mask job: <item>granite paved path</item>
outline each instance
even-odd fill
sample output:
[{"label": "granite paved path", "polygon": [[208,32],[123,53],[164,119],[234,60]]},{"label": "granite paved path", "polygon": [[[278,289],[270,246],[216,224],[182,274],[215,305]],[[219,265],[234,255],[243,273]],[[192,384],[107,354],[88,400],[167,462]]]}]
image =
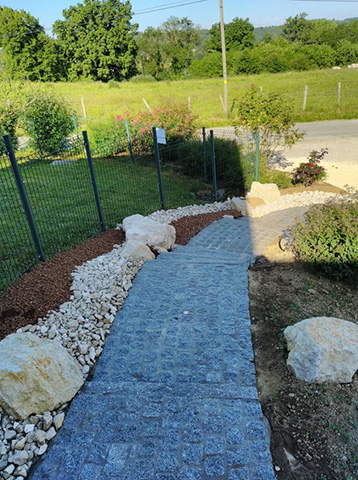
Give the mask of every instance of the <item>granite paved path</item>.
[{"label": "granite paved path", "polygon": [[[62,427],[43,459],[34,467],[30,479],[35,480],[95,480],[99,479],[142,480],[188,480],[217,479],[240,480],[274,480],[267,422],[263,417],[257,395],[248,303],[247,268],[254,258],[252,240],[258,239],[262,247],[266,223],[272,225],[267,215],[264,221],[251,221],[247,218],[236,220],[225,218],[212,224],[191,240],[187,246],[176,248],[174,252],[160,255],[157,260],[147,262],[136,277],[129,295],[117,316],[111,333],[91,379],[73,401]],[[276,218],[276,227],[272,229],[271,236],[284,226]]]}]

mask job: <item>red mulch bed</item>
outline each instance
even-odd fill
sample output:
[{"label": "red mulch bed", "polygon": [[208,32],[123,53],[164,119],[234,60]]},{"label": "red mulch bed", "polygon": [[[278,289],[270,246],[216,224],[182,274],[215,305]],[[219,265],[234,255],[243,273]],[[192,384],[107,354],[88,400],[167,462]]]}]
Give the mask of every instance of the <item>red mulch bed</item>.
[{"label": "red mulch bed", "polygon": [[[45,316],[48,311],[57,309],[63,303],[69,300],[71,294],[70,287],[72,283],[71,273],[76,267],[93,258],[111,251],[114,245],[123,243],[125,238],[123,230],[107,230],[96,237],[66,252],[58,254],[46,261],[38,264],[31,273],[25,274],[13,285],[0,295],[0,341],[7,335],[28,324],[35,324],[39,318]],[[208,225],[226,215],[233,215],[236,219],[241,215],[237,212],[232,210],[198,215],[194,217],[185,217],[172,223],[176,230],[176,244],[184,245],[195,235]]]}]

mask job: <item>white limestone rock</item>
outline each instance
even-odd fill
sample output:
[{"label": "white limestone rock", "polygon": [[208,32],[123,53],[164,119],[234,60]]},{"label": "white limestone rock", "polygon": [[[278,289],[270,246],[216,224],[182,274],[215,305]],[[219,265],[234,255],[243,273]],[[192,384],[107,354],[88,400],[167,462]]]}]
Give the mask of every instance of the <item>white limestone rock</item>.
[{"label": "white limestone rock", "polygon": [[277,185],[273,183],[267,184],[262,184],[259,182],[252,182],[251,189],[247,194],[247,198],[258,198],[264,201],[265,205],[270,204],[280,199],[280,192]]},{"label": "white limestone rock", "polygon": [[152,260],[156,258],[154,254],[147,245],[135,239],[131,239],[126,242],[121,254],[125,258],[131,258],[145,260]]},{"label": "white limestone rock", "polygon": [[30,333],[13,333],[0,342],[0,404],[5,411],[18,419],[26,419],[30,414],[53,410],[73,398],[84,382],[79,365],[60,344],[54,341],[42,339]]},{"label": "white limestone rock", "polygon": [[126,240],[134,240],[145,245],[152,247],[160,252],[169,250],[173,248],[175,241],[176,233],[174,227],[164,223],[157,222],[147,217],[137,214],[123,219],[123,226],[126,236]]},{"label": "white limestone rock", "polygon": [[285,329],[284,334],[289,352],[287,363],[288,367],[298,379],[310,383],[316,382],[321,383],[328,382],[349,383],[358,368],[358,325],[341,319],[330,317],[317,317],[307,319]]},{"label": "white limestone rock", "polygon": [[247,205],[248,207],[246,200],[244,200],[238,197],[234,197],[233,199],[232,197],[230,204],[231,208],[239,212],[244,216],[248,215],[247,214]]}]

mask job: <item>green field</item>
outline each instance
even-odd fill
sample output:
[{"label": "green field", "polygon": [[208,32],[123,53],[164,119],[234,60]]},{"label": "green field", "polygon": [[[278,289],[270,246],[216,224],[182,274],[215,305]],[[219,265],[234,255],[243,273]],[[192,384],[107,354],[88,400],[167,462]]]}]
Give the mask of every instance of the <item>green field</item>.
[{"label": "green field", "polygon": [[[221,78],[215,79],[172,81],[141,83],[133,81],[118,83],[111,82],[107,84],[98,82],[59,83],[47,84],[49,88],[66,96],[72,103],[77,112],[82,116],[81,96],[83,97],[88,119],[99,120],[114,118],[116,114],[128,111],[134,115],[146,109],[142,99],[144,98],[152,108],[175,103],[187,103],[190,96],[191,111],[197,117],[199,125],[209,127],[227,125],[231,123],[231,119],[226,119],[218,96],[223,94],[223,83]],[[289,97],[295,106],[295,122],[358,118],[358,71],[345,69],[336,71],[328,69],[303,72],[296,72],[229,77],[228,85],[229,91],[229,107],[231,107],[233,100],[242,96],[249,86],[254,85],[262,87],[264,92],[279,92]],[[308,95],[306,111],[302,108],[305,85],[308,85]],[[342,84],[340,108],[337,104],[338,81]]]}]

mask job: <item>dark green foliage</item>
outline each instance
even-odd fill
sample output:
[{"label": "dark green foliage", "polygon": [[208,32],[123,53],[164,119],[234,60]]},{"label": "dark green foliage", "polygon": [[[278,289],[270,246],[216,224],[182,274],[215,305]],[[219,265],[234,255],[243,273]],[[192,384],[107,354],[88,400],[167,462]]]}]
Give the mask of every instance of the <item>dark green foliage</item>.
[{"label": "dark green foliage", "polygon": [[209,53],[204,57],[199,59],[193,60],[189,68],[189,73],[191,77],[200,78],[208,78],[217,77],[222,74],[222,58],[221,53],[217,52]]},{"label": "dark green foliage", "polygon": [[79,3],[75,6],[71,6],[63,11],[64,20],[58,20],[54,25],[54,31],[57,36],[57,40],[63,51],[68,64],[68,77],[71,81],[84,78],[105,81],[112,79],[119,81],[130,78],[136,73],[135,59],[137,47],[134,37],[137,30],[137,24],[131,24],[132,15],[131,6],[128,1],[122,3],[120,0],[84,0],[83,4]]},{"label": "dark green foliage", "polygon": [[[250,23],[248,18],[244,19],[236,17],[229,23],[225,25],[225,30],[226,50],[240,50],[254,46],[253,45],[255,40],[254,29],[253,25]],[[221,43],[220,24],[218,23],[214,23],[209,31],[210,37],[206,45],[206,50],[209,52],[221,52]]]},{"label": "dark green foliage", "polygon": [[313,151],[309,154],[308,158],[308,162],[302,163],[295,169],[293,173],[292,184],[302,184],[306,186],[312,185],[316,181],[322,180],[326,177],[326,173],[325,168],[319,165],[320,162],[329,151],[326,149],[321,149],[321,151]]},{"label": "dark green foliage", "polygon": [[338,203],[338,202],[314,207],[307,213],[303,222],[296,225],[292,233],[292,244],[295,255],[298,260],[304,262],[315,271],[333,279],[342,280],[348,280],[358,287],[358,204],[356,198]]},{"label": "dark green foliage", "polygon": [[190,19],[186,17],[180,18],[172,16],[157,28],[149,27],[137,38],[138,50],[138,68],[142,71],[143,75],[150,75],[159,80],[167,78],[182,78],[186,73],[186,71],[194,57],[194,54],[200,42],[198,29]]},{"label": "dark green foliage", "polygon": [[44,29],[34,17],[23,10],[18,11],[7,7],[0,7],[0,46],[2,46],[2,67],[3,71],[9,78],[16,79],[23,79],[49,81],[64,79],[64,66],[60,51],[53,40],[45,33]]},{"label": "dark green foliage", "polygon": [[69,135],[74,129],[73,119],[72,115],[73,113],[70,107],[64,99],[50,92],[40,91],[27,95],[27,105],[22,114],[21,120],[26,133],[30,138],[31,145],[35,148],[41,148],[42,152],[55,152],[63,147]]}]

